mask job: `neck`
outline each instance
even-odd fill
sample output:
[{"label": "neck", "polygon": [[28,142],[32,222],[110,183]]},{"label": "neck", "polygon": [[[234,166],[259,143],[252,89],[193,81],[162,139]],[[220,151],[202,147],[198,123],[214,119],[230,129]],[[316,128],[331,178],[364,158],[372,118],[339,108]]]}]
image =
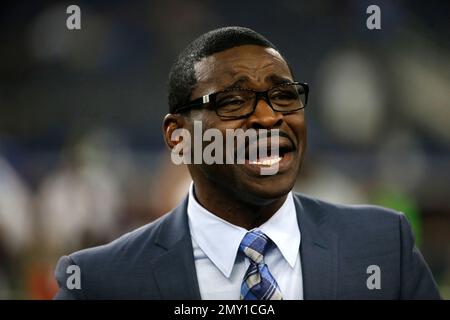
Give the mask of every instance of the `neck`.
[{"label": "neck", "polygon": [[287,197],[287,195],[271,201],[265,201],[260,204],[251,204],[239,199],[230,192],[224,191],[220,191],[195,185],[194,188],[194,195],[199,203],[207,210],[230,223],[244,228],[248,230],[258,227],[271,218],[275,213],[283,204]]}]

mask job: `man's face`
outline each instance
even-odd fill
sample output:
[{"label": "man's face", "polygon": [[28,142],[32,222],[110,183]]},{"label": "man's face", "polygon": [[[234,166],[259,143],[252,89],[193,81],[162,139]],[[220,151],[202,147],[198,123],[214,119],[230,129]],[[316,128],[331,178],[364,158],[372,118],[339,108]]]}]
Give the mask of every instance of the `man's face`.
[{"label": "man's face", "polygon": [[[196,186],[202,183],[202,188],[214,188],[220,192],[225,192],[246,203],[260,205],[280,198],[288,193],[293,187],[301,165],[306,144],[306,127],[304,115],[304,110],[286,114],[274,111],[264,99],[260,99],[253,114],[244,119],[234,120],[221,119],[212,109],[193,110],[188,117],[187,127],[193,135],[193,121],[202,121],[203,130],[215,128],[220,130],[225,138],[227,129],[279,129],[280,134],[279,141],[280,145],[289,146],[290,152],[280,152],[281,159],[278,172],[274,175],[262,175],[255,164],[216,164],[210,165],[204,164],[188,166]],[[281,81],[294,81],[285,61],[276,50],[253,45],[244,45],[214,54],[199,61],[195,66],[198,83],[191,96],[191,100],[234,86],[261,91],[267,90]],[[283,137],[284,132],[289,138]]]}]

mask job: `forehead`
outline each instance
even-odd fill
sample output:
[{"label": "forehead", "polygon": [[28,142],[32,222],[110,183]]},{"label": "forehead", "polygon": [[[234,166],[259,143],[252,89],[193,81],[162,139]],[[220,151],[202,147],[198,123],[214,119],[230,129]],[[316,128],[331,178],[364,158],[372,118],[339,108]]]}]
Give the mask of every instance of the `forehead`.
[{"label": "forehead", "polygon": [[275,76],[292,80],[292,76],[290,72],[287,64],[280,54],[275,49],[252,45],[244,45],[223,51],[204,58],[195,64],[195,71],[197,79],[197,91],[202,91],[202,88],[207,87],[211,89],[219,90],[235,82],[239,79],[247,79],[250,84],[257,85],[270,84],[271,80]]}]

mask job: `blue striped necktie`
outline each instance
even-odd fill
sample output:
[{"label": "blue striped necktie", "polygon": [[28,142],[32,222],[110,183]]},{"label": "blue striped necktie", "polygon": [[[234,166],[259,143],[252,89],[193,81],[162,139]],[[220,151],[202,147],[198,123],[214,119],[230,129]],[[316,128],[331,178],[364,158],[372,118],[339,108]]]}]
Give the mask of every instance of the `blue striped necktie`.
[{"label": "blue striped necktie", "polygon": [[267,266],[264,261],[264,255],[269,246],[271,241],[264,233],[257,229],[254,229],[246,234],[239,246],[239,251],[243,252],[249,259],[250,264],[245,274],[241,288],[241,300],[282,300],[280,289],[275,279],[269,271]]}]

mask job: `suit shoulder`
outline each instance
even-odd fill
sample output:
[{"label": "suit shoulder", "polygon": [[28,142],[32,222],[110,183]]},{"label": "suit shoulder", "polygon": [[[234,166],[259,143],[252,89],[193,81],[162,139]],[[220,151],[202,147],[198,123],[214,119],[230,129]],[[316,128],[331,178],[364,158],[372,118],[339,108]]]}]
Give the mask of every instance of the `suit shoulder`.
[{"label": "suit shoulder", "polygon": [[144,250],[148,253],[154,252],[157,253],[160,249],[155,243],[155,239],[157,238],[160,229],[164,222],[171,213],[168,213],[154,221],[122,235],[118,238],[106,244],[81,250],[73,253],[69,255],[70,259],[76,264],[85,267],[83,268],[90,267],[100,268],[107,265],[109,269],[112,265],[127,261],[134,261],[139,254]]},{"label": "suit shoulder", "polygon": [[401,228],[403,214],[394,210],[374,205],[347,205],[337,204],[321,200],[306,196],[300,195],[299,198],[304,209],[308,216],[320,216],[320,219],[316,219],[318,223],[323,225],[323,229],[336,235],[339,240],[339,245],[342,251],[343,256],[365,258],[363,257],[382,256],[389,255],[393,257],[400,255],[400,249],[402,233]]},{"label": "suit shoulder", "polygon": [[[63,257],[58,262],[55,273],[60,289],[57,298],[108,299],[127,296],[132,297],[141,297],[158,298],[158,293],[154,279],[151,275],[154,261],[167,251],[159,243],[159,239],[165,226],[174,213],[173,211],[152,222],[128,233],[107,244],[78,251]],[[81,290],[75,294],[64,286],[67,281],[67,269],[72,265],[77,266],[81,277]],[[152,289],[147,292],[138,289],[145,284]]]},{"label": "suit shoulder", "polygon": [[300,201],[302,205],[306,210],[321,211],[323,215],[340,224],[350,224],[352,225],[359,224],[371,226],[378,225],[388,225],[398,227],[401,217],[405,215],[401,212],[388,208],[376,205],[361,204],[353,205],[339,204],[326,201],[297,193],[295,195]]}]

